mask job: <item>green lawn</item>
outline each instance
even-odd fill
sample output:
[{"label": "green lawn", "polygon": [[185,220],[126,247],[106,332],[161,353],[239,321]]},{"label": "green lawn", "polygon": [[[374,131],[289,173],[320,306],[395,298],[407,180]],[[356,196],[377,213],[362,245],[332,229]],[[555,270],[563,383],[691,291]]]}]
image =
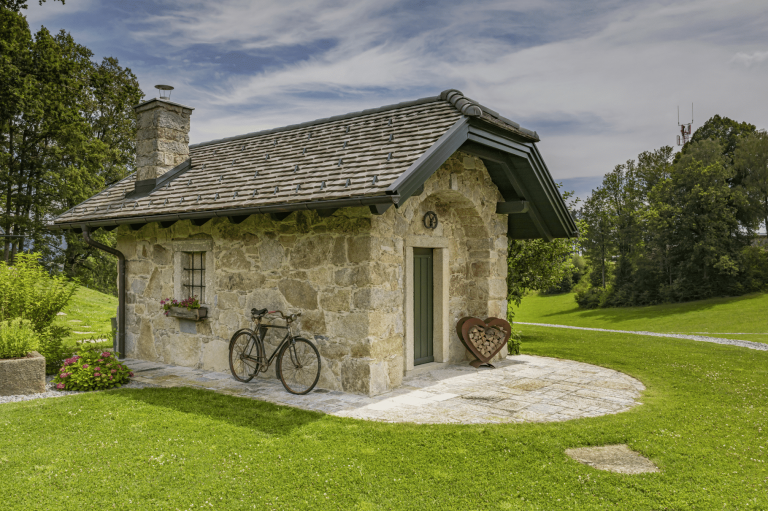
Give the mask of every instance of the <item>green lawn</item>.
[{"label": "green lawn", "polygon": [[72,330],[65,342],[74,346],[77,340],[107,338],[108,344],[112,345],[111,318],[116,317],[118,300],[116,297],[83,287],[79,287],[69,304],[63,311],[66,315],[57,316],[55,324],[64,326]]},{"label": "green lawn", "polygon": [[[578,308],[573,293],[549,296],[534,294],[524,297],[520,309],[512,308],[515,312],[514,321],[557,324],[574,326],[623,330],[640,330],[669,333],[693,333],[768,343],[768,293],[756,293],[738,297],[720,298],[677,304],[668,304],[656,306],[583,310]],[[746,333],[752,335],[731,335],[734,333]]]},{"label": "green lawn", "polygon": [[[210,392],[188,389],[129,389],[0,405],[0,492],[3,509],[372,509],[461,510],[484,509],[768,509],[768,352],[697,342],[630,335],[525,327],[522,352],[584,361],[620,370],[640,379],[648,387],[642,397],[643,405],[617,415],[547,424],[441,426],[386,424],[343,419]],[[626,443],[655,462],[662,473],[629,476],[598,471],[570,460],[563,453],[569,447]]]}]

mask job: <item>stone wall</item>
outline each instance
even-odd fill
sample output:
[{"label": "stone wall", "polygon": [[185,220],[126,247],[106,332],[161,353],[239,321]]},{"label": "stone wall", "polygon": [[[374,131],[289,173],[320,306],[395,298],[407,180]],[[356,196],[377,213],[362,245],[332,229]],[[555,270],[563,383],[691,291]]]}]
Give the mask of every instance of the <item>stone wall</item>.
[{"label": "stone wall", "polygon": [[[382,246],[394,246],[402,252],[402,240],[413,246],[426,245],[424,238],[442,238],[448,241],[449,252],[448,319],[448,362],[455,363],[475,359],[463,346],[455,330],[456,323],[461,317],[470,316],[482,318],[495,317],[506,318],[507,310],[507,216],[495,214],[497,202],[504,201],[480,159],[457,152],[425,183],[424,190],[419,196],[412,197],[398,210],[391,209],[387,214],[374,218],[372,236],[381,240]],[[439,226],[433,230],[424,226],[423,217],[429,211],[436,212]],[[398,309],[391,311],[398,317],[408,317],[402,306],[405,300],[400,298]],[[499,359],[507,355],[505,347],[495,358]]]},{"label": "stone wall", "polygon": [[[450,240],[450,325],[463,315],[506,317],[506,217],[495,213],[496,202],[501,199],[481,161],[457,152],[427,181],[423,194],[410,198],[400,209],[390,208],[383,216],[372,215],[367,208],[345,208],[324,219],[313,211],[297,211],[282,221],[274,221],[267,215],[253,215],[237,226],[217,217],[199,228],[184,220],[164,229],[154,222],[135,232],[120,226],[117,246],[127,257],[127,356],[219,371],[228,371],[228,340],[237,329],[249,326],[251,307],[302,311],[300,333],[317,344],[323,359],[319,387],[375,395],[400,385],[405,371],[405,247],[424,236]],[[210,318],[197,323],[164,316],[160,303],[161,298],[181,298],[181,254],[186,251],[206,251],[206,299]],[[459,362],[468,358],[454,331],[450,340],[450,361]],[[423,227],[422,218],[427,209],[437,212],[440,222],[434,232]],[[274,378],[274,368],[265,376]]]}]

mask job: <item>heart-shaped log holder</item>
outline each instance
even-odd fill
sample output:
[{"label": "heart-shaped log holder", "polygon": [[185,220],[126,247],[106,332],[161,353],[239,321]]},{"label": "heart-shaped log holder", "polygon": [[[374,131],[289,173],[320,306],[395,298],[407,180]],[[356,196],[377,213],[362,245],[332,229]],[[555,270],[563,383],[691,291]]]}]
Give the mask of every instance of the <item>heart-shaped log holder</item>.
[{"label": "heart-shaped log holder", "polygon": [[512,328],[508,321],[498,318],[488,318],[484,321],[478,318],[470,317],[464,317],[457,322],[456,326],[458,337],[469,351],[477,358],[469,364],[476,368],[483,365],[494,368],[489,362],[507,343],[510,337]]}]

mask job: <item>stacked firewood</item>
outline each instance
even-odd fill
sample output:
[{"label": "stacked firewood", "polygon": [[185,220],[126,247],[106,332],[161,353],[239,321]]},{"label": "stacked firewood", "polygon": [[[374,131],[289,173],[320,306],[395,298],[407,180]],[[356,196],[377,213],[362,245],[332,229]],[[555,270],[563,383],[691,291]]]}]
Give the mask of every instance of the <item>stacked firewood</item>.
[{"label": "stacked firewood", "polygon": [[473,344],[484,357],[488,357],[495,352],[498,347],[504,342],[506,336],[504,332],[495,327],[483,327],[478,325],[473,327],[469,330],[469,336],[470,340]]}]

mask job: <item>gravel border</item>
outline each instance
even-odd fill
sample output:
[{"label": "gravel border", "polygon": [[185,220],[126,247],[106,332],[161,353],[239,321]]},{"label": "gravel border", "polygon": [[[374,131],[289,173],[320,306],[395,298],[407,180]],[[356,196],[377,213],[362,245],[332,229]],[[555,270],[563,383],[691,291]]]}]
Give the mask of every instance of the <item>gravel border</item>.
[{"label": "gravel border", "polygon": [[[103,390],[87,391],[64,391],[56,390],[52,381],[54,377],[52,374],[46,377],[46,392],[33,394],[4,396],[0,396],[0,404],[12,402],[19,402],[45,398],[53,398],[79,394],[90,392],[102,392]],[[134,389],[156,387],[160,387],[159,385],[149,384],[133,380],[116,389],[123,389],[127,388]],[[114,388],[105,390],[115,390]]]},{"label": "gravel border", "polygon": [[605,332],[632,334],[648,336],[674,338],[691,340],[703,342],[735,346],[762,351],[768,351],[768,344],[756,342],[696,335],[664,333],[641,331],[633,331],[593,328],[551,324],[521,322],[515,321],[514,324],[560,328]]}]

